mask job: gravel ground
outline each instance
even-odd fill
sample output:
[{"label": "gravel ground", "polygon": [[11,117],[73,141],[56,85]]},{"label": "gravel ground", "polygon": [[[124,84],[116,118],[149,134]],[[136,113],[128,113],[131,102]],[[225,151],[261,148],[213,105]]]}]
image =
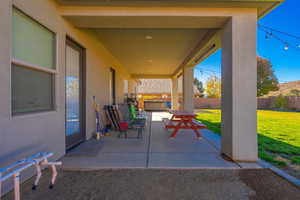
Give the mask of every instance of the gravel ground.
[{"label": "gravel ground", "polygon": [[[27,200],[127,200],[156,200],[160,199],[165,200],[191,200],[195,199],[200,200],[242,200],[246,199],[255,200],[261,199],[266,200],[296,200],[300,199],[300,190],[296,187],[267,169],[197,169],[193,170],[165,169],[107,169],[109,170],[89,171],[59,171],[57,182],[53,190],[48,190],[49,176],[49,171],[45,170],[40,184],[36,191],[31,191],[32,178],[22,185],[22,194],[21,198]],[[9,193],[1,200],[6,200],[13,199],[13,193]]]}]

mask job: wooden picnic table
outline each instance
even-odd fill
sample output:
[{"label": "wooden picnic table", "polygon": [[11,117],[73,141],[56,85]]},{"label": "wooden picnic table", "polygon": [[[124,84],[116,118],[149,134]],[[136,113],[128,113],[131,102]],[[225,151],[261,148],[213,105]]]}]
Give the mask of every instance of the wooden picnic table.
[{"label": "wooden picnic table", "polygon": [[172,110],[170,112],[172,115],[171,119],[163,119],[163,121],[165,124],[165,128],[168,129],[174,129],[170,137],[171,138],[175,138],[177,133],[180,129],[190,129],[194,131],[198,139],[202,138],[201,137],[201,135],[199,131],[197,130],[202,129],[207,127],[196,120],[195,121],[196,116],[194,113],[190,113],[186,111],[182,111]]}]

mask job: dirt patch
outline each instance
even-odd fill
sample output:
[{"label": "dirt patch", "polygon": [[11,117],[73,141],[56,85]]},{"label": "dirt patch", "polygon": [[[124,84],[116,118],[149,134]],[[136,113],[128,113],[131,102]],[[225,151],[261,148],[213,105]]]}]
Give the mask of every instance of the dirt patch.
[{"label": "dirt patch", "polygon": [[258,170],[254,169],[240,169],[239,174],[240,180],[256,192],[256,195],[250,196],[250,200],[293,200],[300,199],[299,188],[295,186],[289,182],[275,174],[275,173],[268,169],[262,169]]},{"label": "dirt patch", "polygon": [[[231,200],[262,199],[283,200],[287,199],[291,200],[296,199],[300,199],[300,190],[266,169],[257,169],[253,170],[237,169],[195,170],[156,169],[112,169],[106,170],[79,172],[74,172],[60,171],[57,182],[53,190],[48,190],[49,178],[49,172],[45,170],[45,175],[42,177],[40,185],[35,192],[31,190],[32,179],[22,185],[22,199],[31,200],[97,200],[101,199],[110,200],[152,200],[156,199],[171,200],[197,200]],[[9,193],[2,200],[13,199],[13,194]]]}]

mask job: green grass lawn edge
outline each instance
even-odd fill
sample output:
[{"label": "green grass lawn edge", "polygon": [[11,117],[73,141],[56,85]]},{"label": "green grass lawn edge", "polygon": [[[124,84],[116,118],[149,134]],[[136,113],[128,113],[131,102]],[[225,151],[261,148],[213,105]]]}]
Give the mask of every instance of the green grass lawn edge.
[{"label": "green grass lawn edge", "polygon": [[[299,165],[300,163],[300,113],[294,112],[287,112],[271,111],[257,110],[258,128],[258,155],[261,159],[269,162],[277,166],[284,167],[291,163]],[[205,109],[205,113],[197,113],[197,119],[207,126],[209,130],[210,130],[217,134],[221,135],[221,111],[217,110]]]}]

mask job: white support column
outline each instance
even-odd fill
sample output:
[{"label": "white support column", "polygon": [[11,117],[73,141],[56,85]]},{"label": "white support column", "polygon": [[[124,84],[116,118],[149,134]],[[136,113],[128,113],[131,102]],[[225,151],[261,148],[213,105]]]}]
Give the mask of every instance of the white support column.
[{"label": "white support column", "polygon": [[193,67],[185,67],[183,71],[183,110],[190,112],[193,112],[194,110],[194,93],[193,89],[194,81],[194,76]]},{"label": "white support column", "polygon": [[225,25],[222,40],[222,153],[237,161],[247,161],[249,162],[257,160],[257,132],[256,109],[256,83],[257,79],[256,58],[256,26],[257,18],[256,13],[248,13],[232,17],[232,19]]},{"label": "white support column", "polygon": [[172,77],[172,83],[171,98],[172,110],[178,110],[178,99],[179,101],[178,96],[178,80],[175,76],[173,79]]}]

